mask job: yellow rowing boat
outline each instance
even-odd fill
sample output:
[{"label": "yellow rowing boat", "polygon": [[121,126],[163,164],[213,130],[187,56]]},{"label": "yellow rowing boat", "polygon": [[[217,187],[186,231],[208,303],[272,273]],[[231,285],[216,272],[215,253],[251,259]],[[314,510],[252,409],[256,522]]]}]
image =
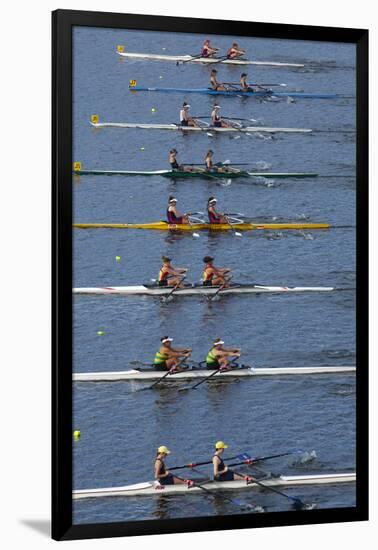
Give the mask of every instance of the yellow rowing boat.
[{"label": "yellow rowing boat", "polygon": [[312,229],[327,229],[331,226],[326,223],[309,223],[303,222],[289,223],[246,223],[224,224],[197,223],[189,224],[170,224],[163,221],[158,222],[144,223],[74,223],[72,227],[83,229],[105,228],[120,229],[142,229],[159,230],[182,231],[204,230],[219,231],[224,231],[237,229],[238,231],[257,230],[289,230]]}]

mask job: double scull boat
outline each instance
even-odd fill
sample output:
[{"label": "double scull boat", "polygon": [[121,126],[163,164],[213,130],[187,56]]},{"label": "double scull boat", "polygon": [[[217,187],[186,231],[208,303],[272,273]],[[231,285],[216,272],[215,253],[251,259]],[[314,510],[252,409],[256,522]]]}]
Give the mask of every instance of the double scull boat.
[{"label": "double scull boat", "polygon": [[73,227],[81,229],[105,228],[120,229],[139,229],[158,230],[181,231],[186,231],[191,232],[197,230],[224,231],[235,230],[239,231],[258,230],[296,230],[329,229],[330,225],[326,223],[309,223],[305,222],[285,223],[241,223],[219,224],[204,223],[182,224],[170,224],[165,221],[158,221],[160,222],[140,223],[74,223]]},{"label": "double scull boat", "polygon": [[208,125],[199,127],[189,126],[182,126],[179,124],[137,123],[119,122],[98,122],[98,115],[93,115],[90,124],[96,128],[122,128],[145,129],[149,130],[153,129],[162,130],[169,130],[185,132],[201,132],[232,133],[299,133],[308,133],[312,132],[312,129],[302,128],[268,127],[260,126],[244,126],[217,127]]},{"label": "double scull boat", "polygon": [[[272,286],[239,284],[241,285],[234,285],[221,289],[217,286],[189,285],[184,288],[177,288],[174,292],[174,296],[183,296],[204,295],[211,296],[215,294],[220,295],[243,294],[280,293],[317,292],[327,292],[335,290],[334,287],[302,287]],[[163,287],[155,285],[146,285],[137,286],[89,287],[73,288],[73,294],[114,295],[129,295],[134,296],[138,295],[155,296],[163,296],[172,294],[172,287]]]},{"label": "double scull boat", "polygon": [[249,97],[262,98],[266,97],[289,98],[301,98],[324,99],[334,99],[339,96],[336,94],[314,93],[289,91],[285,92],[279,92],[268,90],[261,90],[253,92],[245,92],[241,90],[214,90],[210,88],[178,88],[156,87],[150,87],[129,85],[129,90],[133,92],[142,91],[154,92],[177,93],[185,94],[190,93],[195,93],[213,95],[217,95],[235,97]]},{"label": "double scull boat", "polygon": [[304,64],[279,62],[273,61],[255,61],[240,58],[236,59],[225,59],[213,57],[201,57],[189,55],[176,55],[156,54],[142,53],[124,52],[124,46],[118,45],[116,52],[122,57],[132,59],[137,59],[154,60],[180,62],[188,62],[214,64],[248,65],[266,66],[273,67],[287,67],[300,68],[304,67]]},{"label": "double scull boat", "polygon": [[[316,375],[325,374],[353,374],[357,370],[352,366],[329,366],[324,367],[281,367],[255,368],[251,367],[245,368],[237,368],[232,370],[219,372],[212,378],[223,378],[266,376]],[[147,370],[130,369],[125,371],[92,372],[86,373],[82,372],[78,373],[73,373],[73,382],[101,382],[124,381],[135,381],[146,382],[159,379],[163,376],[164,372],[155,370],[151,368]],[[204,368],[198,368],[177,372],[168,376],[168,380],[188,380],[206,378],[217,371]]]},{"label": "double scull boat", "polygon": [[[93,498],[115,497],[120,496],[125,497],[146,496],[150,496],[182,493],[186,495],[194,493],[197,494],[203,492],[202,487],[206,490],[215,491],[257,489],[259,485],[252,482],[248,484],[244,481],[227,481],[221,482],[213,481],[201,482],[201,486],[195,485],[189,488],[186,484],[163,486],[154,481],[119,487],[101,488],[74,490],[72,496],[74,500]],[[287,476],[281,475],[277,477],[262,478],[258,480],[268,487],[281,487],[301,485],[319,485],[330,484],[351,483],[356,481],[356,474],[353,472],[345,473],[320,474]]]}]

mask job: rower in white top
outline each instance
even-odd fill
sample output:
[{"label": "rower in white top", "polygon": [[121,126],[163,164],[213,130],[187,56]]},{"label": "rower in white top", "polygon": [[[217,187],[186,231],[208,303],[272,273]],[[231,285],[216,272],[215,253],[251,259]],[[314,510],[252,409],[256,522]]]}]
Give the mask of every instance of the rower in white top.
[{"label": "rower in white top", "polygon": [[182,127],[186,127],[190,126],[191,127],[198,127],[198,125],[195,119],[189,115],[189,113],[190,105],[185,102],[184,102],[180,111],[180,124]]}]

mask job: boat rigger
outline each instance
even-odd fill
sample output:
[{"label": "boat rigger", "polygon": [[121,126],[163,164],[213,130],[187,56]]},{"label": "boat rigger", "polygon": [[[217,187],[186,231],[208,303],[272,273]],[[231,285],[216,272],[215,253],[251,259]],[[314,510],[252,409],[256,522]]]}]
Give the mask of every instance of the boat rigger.
[{"label": "boat rigger", "polygon": [[[186,495],[193,494],[198,494],[203,492],[202,486],[205,490],[212,491],[231,491],[253,489],[257,489],[259,485],[253,482],[248,484],[244,481],[224,481],[223,482],[211,481],[190,487],[184,484],[176,485],[167,485],[163,486],[154,481],[119,487],[115,487],[88,489],[74,490],[71,497],[75,500],[92,498],[119,497],[152,496],[182,493]],[[357,481],[355,472],[347,472],[345,473],[320,474],[287,476],[282,475],[278,477],[265,478],[261,480],[266,487],[279,487],[303,485],[316,485],[350,483]]]},{"label": "boat rigger", "polygon": [[299,68],[304,67],[304,64],[296,63],[290,63],[274,61],[264,61],[250,60],[241,58],[235,59],[225,59],[214,57],[203,57],[188,55],[170,55],[160,54],[129,52],[124,51],[124,46],[118,45],[116,51],[121,57],[132,59],[157,60],[162,61],[183,62],[190,62],[204,64],[249,65],[276,67],[288,67]]},{"label": "boat rigger", "polygon": [[257,230],[301,230],[306,229],[310,230],[317,229],[329,229],[330,225],[326,223],[309,223],[305,222],[285,223],[252,223],[218,224],[203,223],[183,224],[170,224],[164,221],[158,221],[160,222],[140,223],[74,223],[73,227],[81,229],[107,228],[120,229],[141,229],[179,231],[187,231],[191,232],[197,230],[223,231],[236,230],[240,231]]},{"label": "boat rigger", "polygon": [[[328,366],[324,367],[292,367],[244,368],[239,368],[228,371],[219,371],[214,378],[248,378],[258,376],[262,377],[267,376],[287,376],[337,374],[355,374],[356,368],[352,366]],[[135,381],[146,382],[160,379],[165,372],[156,371],[151,368],[147,370],[130,369],[125,371],[110,372],[105,372],[73,373],[73,382],[102,382],[125,381]],[[188,380],[204,378],[217,372],[210,369],[199,368],[185,371],[180,371],[168,376],[168,380]]]}]

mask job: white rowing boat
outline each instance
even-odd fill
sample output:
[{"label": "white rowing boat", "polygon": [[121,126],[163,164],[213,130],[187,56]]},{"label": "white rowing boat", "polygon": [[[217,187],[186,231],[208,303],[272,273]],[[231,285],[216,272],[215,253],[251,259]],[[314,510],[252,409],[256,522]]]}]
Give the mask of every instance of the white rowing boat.
[{"label": "white rowing boat", "polygon": [[[189,488],[185,485],[174,485],[162,486],[155,481],[136,484],[119,487],[74,490],[72,496],[74,500],[82,499],[112,497],[123,496],[124,497],[166,495],[167,494],[197,494],[203,492],[201,488],[196,486]],[[322,474],[274,477],[258,480],[268,487],[278,487],[302,485],[318,485],[329,484],[350,483],[356,481],[356,473],[335,473],[333,474]],[[219,482],[212,481],[200,484],[207,490],[212,491],[238,490],[255,489],[259,487],[256,483],[251,483],[247,485],[245,481],[231,481]]]},{"label": "white rowing boat", "polygon": [[198,57],[189,55],[176,55],[154,54],[143,53],[125,52],[122,46],[118,46],[116,52],[122,57],[133,59],[158,60],[163,61],[184,62],[188,62],[214,64],[248,65],[266,66],[275,67],[294,67],[299,68],[304,67],[304,64],[269,61],[253,61],[245,59],[223,59]]},{"label": "white rowing boat", "polygon": [[[228,371],[220,372],[213,377],[213,379],[218,378],[250,377],[261,376],[314,375],[325,374],[354,374],[357,369],[353,366],[328,366],[324,367],[286,367],[278,368],[271,367],[265,368],[239,368]],[[165,374],[164,371],[156,371],[152,368],[148,370],[129,369],[125,371],[105,372],[73,373],[73,382],[101,382],[124,381],[136,381],[145,382],[159,379]],[[176,373],[168,376],[165,380],[188,380],[208,377],[216,371],[208,369],[199,368]]]},{"label": "white rowing boat", "polygon": [[228,128],[210,126],[200,127],[182,126],[178,124],[161,124],[139,123],[117,122],[98,122],[90,121],[91,125],[96,128],[124,128],[145,129],[170,130],[188,132],[205,132],[228,133],[279,133],[308,133],[312,132],[312,129],[301,128],[269,127],[260,126],[234,127],[226,127]]},{"label": "white rowing boat", "polygon": [[[332,287],[300,287],[274,286],[252,285],[244,285],[240,284],[219,290],[217,286],[208,287],[202,286],[189,286],[183,289],[176,289],[173,294],[176,296],[208,295],[220,294],[224,295],[237,294],[247,294],[254,293],[258,294],[265,293],[285,293],[308,292],[328,292],[335,289]],[[172,293],[173,287],[159,287],[155,285],[138,285],[140,286],[100,287],[91,287],[73,288],[73,294],[116,295],[132,295],[163,296]]]}]

